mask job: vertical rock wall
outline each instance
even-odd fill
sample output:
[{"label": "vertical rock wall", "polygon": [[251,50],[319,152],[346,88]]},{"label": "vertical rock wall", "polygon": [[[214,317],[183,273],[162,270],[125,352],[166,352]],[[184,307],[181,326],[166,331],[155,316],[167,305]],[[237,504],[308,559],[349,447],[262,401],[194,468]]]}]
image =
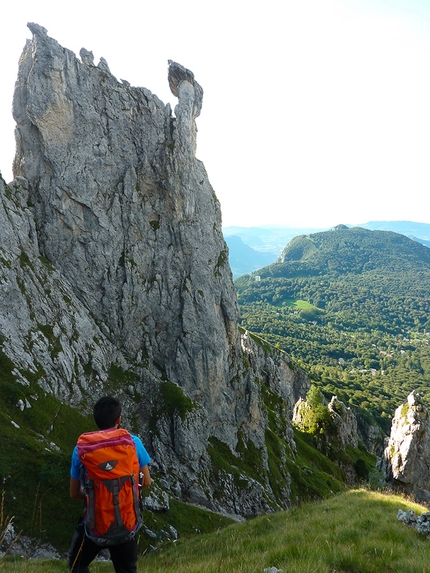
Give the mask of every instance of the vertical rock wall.
[{"label": "vertical rock wall", "polygon": [[32,23],[33,41],[27,44],[20,65],[14,100],[17,149],[13,174],[29,181],[29,196],[34,208],[40,250],[71,283],[77,296],[99,322],[106,326],[105,334],[130,357],[138,361],[145,355],[149,365],[157,364],[169,379],[180,384],[189,393],[206,394],[207,405],[211,404],[213,389],[226,383],[232,354],[236,352],[238,311],[227,258],[227,249],[222,236],[220,207],[203,166],[195,157],[196,137],[195,119],[201,109],[202,90],[189,71],[174,63],[170,64],[170,84],[179,101],[173,118],[170,109],[146,89],[131,87],[114,79],[105,61],[95,67],[89,52],[82,51],[82,62],[48,36],[43,28]]}]

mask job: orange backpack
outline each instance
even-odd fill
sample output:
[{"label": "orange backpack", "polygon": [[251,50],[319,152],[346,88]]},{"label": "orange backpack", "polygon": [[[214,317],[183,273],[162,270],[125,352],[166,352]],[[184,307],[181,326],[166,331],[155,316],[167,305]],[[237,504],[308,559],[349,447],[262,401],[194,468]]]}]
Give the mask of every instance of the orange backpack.
[{"label": "orange backpack", "polygon": [[143,524],[139,504],[139,464],[136,452],[136,446],[128,430],[113,428],[111,429],[85,433],[80,436],[77,443],[79,457],[85,469],[84,488],[86,495],[86,514],[85,525],[86,535],[100,546],[107,546],[122,543],[132,539]]}]

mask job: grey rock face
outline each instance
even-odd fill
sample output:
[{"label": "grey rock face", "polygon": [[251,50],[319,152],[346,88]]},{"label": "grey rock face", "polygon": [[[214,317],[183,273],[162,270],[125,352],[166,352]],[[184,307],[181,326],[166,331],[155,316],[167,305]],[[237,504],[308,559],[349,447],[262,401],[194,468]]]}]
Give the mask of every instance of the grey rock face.
[{"label": "grey rock face", "polygon": [[406,402],[397,408],[392,422],[391,433],[385,449],[382,465],[386,480],[394,487],[414,496],[419,502],[430,503],[430,422],[428,410],[422,405],[418,394],[412,392],[407,398]]},{"label": "grey rock face", "polygon": [[335,423],[337,428],[337,434],[341,444],[344,448],[349,445],[353,447],[358,447],[358,434],[357,421],[355,416],[351,409],[345,405],[342,401],[338,400],[337,396],[332,396],[332,397],[328,405],[329,412],[332,419]]},{"label": "grey rock face", "polygon": [[[43,371],[38,382],[61,399],[80,406],[104,391],[112,364],[129,373],[120,392],[154,460],[154,467],[173,494],[225,512],[248,515],[267,510],[268,503],[277,504],[267,480],[261,484],[247,478],[248,486],[239,490],[228,472],[214,482],[208,445],[212,438],[224,443],[235,456],[239,438],[252,442],[261,452],[263,467],[268,467],[264,433],[268,422],[261,391],[262,380],[276,393],[289,416],[295,401],[309,389],[309,381],[301,371],[291,368],[279,352],[266,355],[252,340],[238,334],[238,307],[222,231],[220,206],[202,163],[196,157],[196,119],[202,110],[203,90],[189,70],[174,62],[169,63],[168,85],[179,100],[174,112],[147,89],[116,80],[104,59],[96,66],[92,52],[82,48],[79,59],[48,36],[47,31],[37,24],[28,24],[34,38],[26,44],[20,62],[13,104],[16,132],[15,180],[9,187],[0,182],[1,286],[4,303],[0,311],[0,322],[3,350],[21,370]],[[290,424],[282,429],[283,437],[295,448]],[[288,476],[281,505],[288,506]],[[222,483],[226,494],[215,493]]]},{"label": "grey rock face", "polygon": [[14,100],[14,116],[17,122],[17,150],[13,174],[29,180],[29,197],[34,206],[39,248],[73,286],[78,298],[107,328],[106,334],[130,356],[136,359],[143,351],[150,361],[165,366],[167,377],[190,390],[208,393],[212,381],[225,379],[231,344],[236,337],[237,307],[221,229],[220,208],[202,164],[195,158],[195,116],[201,106],[201,91],[185,79],[175,78],[179,100],[174,119],[169,108],[147,90],[122,85],[105,69],[91,65],[88,58],[82,63],[46,35],[45,29],[31,24],[34,38],[25,51],[20,65]]},{"label": "grey rock face", "polygon": [[405,512],[405,511],[399,509],[397,515],[397,519],[410,527],[415,528],[419,534],[425,535],[426,537],[430,537],[430,512],[425,512],[418,516],[416,515],[414,510],[410,509]]},{"label": "grey rock face", "polygon": [[40,254],[34,217],[28,205],[28,187],[25,180],[19,179],[8,188],[0,178],[0,225],[1,233],[0,256],[0,331],[3,350],[14,363],[17,382],[29,386],[28,376],[37,376],[42,387],[68,403],[77,404],[90,391],[88,369],[92,370],[91,392],[100,392],[108,377],[108,371],[112,361],[117,361],[125,366],[127,362],[120,352],[104,335],[99,327],[77,298],[68,282],[54,266]]},{"label": "grey rock face", "polygon": [[[293,414],[293,424],[300,429],[306,431],[315,426],[319,427],[320,432],[313,431],[317,446],[325,454],[344,471],[346,483],[355,484],[358,478],[357,471],[352,462],[347,461],[344,457],[339,455],[346,447],[351,446],[357,449],[359,442],[358,426],[356,417],[352,410],[335,396],[333,396],[326,407],[324,398],[321,402],[321,411],[310,402],[301,398],[295,403]],[[324,410],[329,416],[321,417]]]},{"label": "grey rock face", "polygon": [[[355,415],[350,408],[345,405],[342,401],[338,400],[337,396],[333,396],[327,406],[328,413],[333,423],[332,434],[327,433],[327,437],[322,433],[321,440],[322,446],[327,439],[329,446],[331,442],[335,441],[340,449],[349,446],[358,447],[358,434],[357,421]],[[297,426],[301,428],[306,424],[306,419],[312,411],[312,406],[305,400],[299,397],[294,407],[293,416],[293,423]]]}]

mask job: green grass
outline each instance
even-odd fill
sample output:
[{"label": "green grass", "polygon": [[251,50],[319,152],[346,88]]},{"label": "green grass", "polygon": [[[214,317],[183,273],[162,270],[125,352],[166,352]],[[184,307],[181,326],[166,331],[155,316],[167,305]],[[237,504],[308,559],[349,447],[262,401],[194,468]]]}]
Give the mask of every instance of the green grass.
[{"label": "green grass", "polygon": [[299,309],[311,309],[318,308],[309,302],[305,300],[297,299],[293,299],[287,298],[284,302],[285,302],[286,306],[293,307]]},{"label": "green grass", "polygon": [[[396,519],[398,510],[414,509],[418,515],[427,509],[398,495],[362,489],[341,493],[322,502],[308,503],[288,511],[265,515],[240,524],[234,524],[211,533],[179,539],[175,544],[170,542],[160,546],[159,551],[139,558],[138,572],[165,573],[262,573],[265,568],[275,567],[285,572],[304,573],[424,573],[429,570],[430,552],[430,540]],[[64,562],[44,561],[4,560],[0,561],[0,572],[11,573],[55,573],[67,570]],[[93,563],[92,573],[112,572],[112,566],[108,563]]]},{"label": "green grass", "polygon": [[[204,509],[186,504],[170,497],[169,504],[169,510],[164,512],[152,512],[148,510],[144,510],[143,515],[145,526],[153,532],[157,534],[159,539],[163,537],[161,532],[171,526],[178,530],[181,536],[186,537],[192,536],[198,533],[205,533],[212,532],[225,527],[233,523],[233,520],[216,513],[210,512]],[[139,546],[142,552],[146,552],[150,544],[154,545],[158,543],[152,539],[148,540],[145,535],[141,534],[139,541]]]},{"label": "green grass", "polygon": [[[59,547],[65,547],[69,542],[73,524],[78,518],[83,506],[69,498],[68,491],[70,460],[72,449],[79,433],[92,426],[92,420],[69,406],[60,402],[41,388],[38,384],[38,375],[31,372],[20,372],[26,377],[28,384],[17,384],[13,370],[13,365],[0,348],[0,478],[4,495],[4,506],[6,515],[13,515],[16,530],[44,541],[49,540]],[[18,407],[19,401],[28,404],[24,409]]]},{"label": "green grass", "polygon": [[343,493],[321,502],[307,504],[289,511],[260,517],[243,524],[235,524],[212,534],[181,541],[145,559],[140,570],[146,570],[156,573],[259,573],[271,566],[298,573],[419,573],[427,571],[430,554],[430,541],[396,519],[398,509],[413,508],[418,514],[426,510],[421,506],[407,502],[404,498],[360,489]]}]

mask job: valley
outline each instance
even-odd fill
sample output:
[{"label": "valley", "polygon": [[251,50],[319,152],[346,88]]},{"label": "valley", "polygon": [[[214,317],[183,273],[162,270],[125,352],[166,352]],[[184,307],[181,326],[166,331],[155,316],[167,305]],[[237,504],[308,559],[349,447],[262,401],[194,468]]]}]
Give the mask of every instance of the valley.
[{"label": "valley", "polygon": [[297,237],[290,242],[277,262],[235,281],[240,307],[240,324],[244,328],[257,333],[286,352],[301,365],[328,396],[334,394],[389,431],[393,409],[415,388],[430,402],[430,250],[400,234],[339,226],[335,230]]}]

